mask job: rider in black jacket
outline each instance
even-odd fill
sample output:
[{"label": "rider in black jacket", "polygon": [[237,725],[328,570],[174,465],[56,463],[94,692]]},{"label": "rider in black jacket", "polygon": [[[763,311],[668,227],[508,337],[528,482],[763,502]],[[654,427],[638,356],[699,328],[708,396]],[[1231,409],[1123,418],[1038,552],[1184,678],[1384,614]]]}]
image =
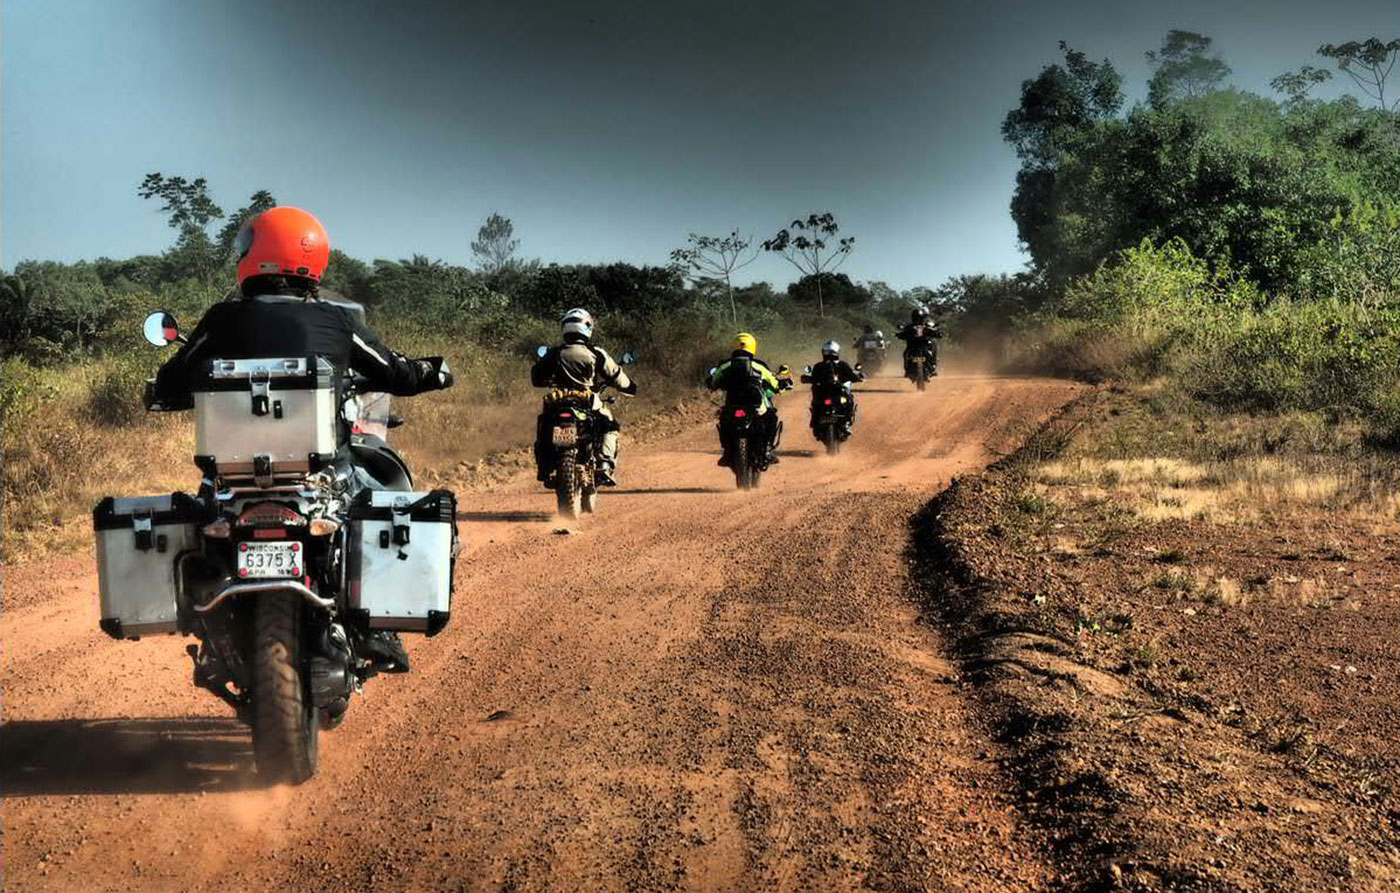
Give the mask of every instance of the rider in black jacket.
[{"label": "rider in black jacket", "polygon": [[[160,368],[149,397],[164,409],[184,409],[193,406],[191,388],[209,373],[209,360],[317,356],[327,359],[342,373],[354,373],[368,379],[369,389],[405,397],[450,386],[453,377],[442,357],[410,359],[389,349],[361,320],[352,307],[320,299],[319,283],[329,259],[329,244],[324,228],[314,216],[298,208],[276,207],[248,220],[237,237],[239,298],[214,305],[204,315],[177,354]],[[385,669],[407,670],[407,657],[395,633],[373,634],[370,649],[385,660]]]},{"label": "rider in black jacket", "polygon": [[[811,423],[815,429],[817,414],[817,402],[825,396],[847,394],[847,385],[864,380],[864,375],[840,358],[840,344],[833,340],[825,343],[822,347],[822,361],[812,366],[810,371],[801,377],[802,383],[812,384],[812,395],[813,409]],[[852,398],[847,404],[848,408],[845,423],[848,432],[853,425],[856,408],[855,402]]]},{"label": "rider in black jacket", "polygon": [[943,337],[943,332],[924,307],[920,306],[911,310],[911,322],[897,329],[896,338],[905,341],[904,359],[907,375],[910,358],[921,354],[928,358],[930,376],[937,374],[937,341]]}]

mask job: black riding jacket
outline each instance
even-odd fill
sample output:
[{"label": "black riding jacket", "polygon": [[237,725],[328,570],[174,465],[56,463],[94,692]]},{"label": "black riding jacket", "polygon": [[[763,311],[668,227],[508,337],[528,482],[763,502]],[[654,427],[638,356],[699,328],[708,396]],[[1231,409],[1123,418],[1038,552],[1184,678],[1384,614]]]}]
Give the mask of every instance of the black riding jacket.
[{"label": "black riding jacket", "polygon": [[266,295],[218,303],[209,309],[179,351],[157,373],[154,395],[167,410],[192,407],[191,388],[209,373],[209,360],[316,356],[325,358],[343,373],[352,372],[370,380],[369,390],[407,397],[443,387],[436,362],[410,359],[388,348],[348,307],[320,300],[278,295]]},{"label": "black riding jacket", "polygon": [[862,381],[865,377],[860,373],[856,372],[852,366],[843,360],[824,360],[813,366],[811,372],[803,377],[812,385],[814,395],[839,389],[845,383]]},{"label": "black riding jacket", "polygon": [[906,342],[905,355],[919,353],[932,354],[936,348],[936,340],[943,338],[943,333],[936,323],[911,323],[900,327],[896,334],[897,338]]}]

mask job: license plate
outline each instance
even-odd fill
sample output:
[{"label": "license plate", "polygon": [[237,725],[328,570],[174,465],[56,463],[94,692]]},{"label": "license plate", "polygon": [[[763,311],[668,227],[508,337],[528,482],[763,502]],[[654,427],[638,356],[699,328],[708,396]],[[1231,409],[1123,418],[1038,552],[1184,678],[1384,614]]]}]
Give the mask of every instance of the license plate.
[{"label": "license plate", "polygon": [[292,578],[302,576],[304,568],[302,543],[297,542],[241,542],[236,553],[238,577],[246,579],[261,578]]}]

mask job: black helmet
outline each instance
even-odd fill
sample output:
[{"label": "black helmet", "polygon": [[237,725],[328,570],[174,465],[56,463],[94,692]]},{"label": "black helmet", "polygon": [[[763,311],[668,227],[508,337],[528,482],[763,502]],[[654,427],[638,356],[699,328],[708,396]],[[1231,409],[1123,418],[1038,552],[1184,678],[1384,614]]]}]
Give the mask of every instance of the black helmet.
[{"label": "black helmet", "polygon": [[871,323],[866,323],[863,328],[863,333],[873,333],[873,327]]},{"label": "black helmet", "polygon": [[911,311],[911,322],[918,323],[925,322],[928,317],[928,311],[922,306],[916,306]]}]

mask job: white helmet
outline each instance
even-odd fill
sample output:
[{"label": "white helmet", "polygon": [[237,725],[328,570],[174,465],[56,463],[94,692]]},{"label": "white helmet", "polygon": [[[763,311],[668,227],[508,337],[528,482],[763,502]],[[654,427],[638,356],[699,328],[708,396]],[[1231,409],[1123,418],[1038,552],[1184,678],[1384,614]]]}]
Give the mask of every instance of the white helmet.
[{"label": "white helmet", "polygon": [[830,358],[834,359],[839,358],[840,350],[840,345],[836,340],[831,340],[822,345],[821,351],[824,358]]},{"label": "white helmet", "polygon": [[587,339],[591,339],[593,324],[593,318],[587,310],[582,308],[576,308],[568,311],[560,318],[564,335],[573,334],[578,334]]}]

